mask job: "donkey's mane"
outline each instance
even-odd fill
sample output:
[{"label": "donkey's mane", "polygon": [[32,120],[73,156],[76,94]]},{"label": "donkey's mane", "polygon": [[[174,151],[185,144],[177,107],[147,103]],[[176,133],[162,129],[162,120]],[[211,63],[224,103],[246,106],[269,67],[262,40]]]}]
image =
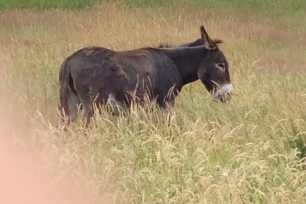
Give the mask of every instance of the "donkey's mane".
[{"label": "donkey's mane", "polygon": [[[189,47],[194,47],[199,46],[203,42],[201,38],[200,38],[195,41],[190,43],[176,44],[166,43],[162,43],[158,46],[156,47],[159,48],[172,48]],[[220,44],[224,43],[223,40],[219,39],[213,39],[215,40],[211,40],[215,43],[216,47],[219,43]]]}]

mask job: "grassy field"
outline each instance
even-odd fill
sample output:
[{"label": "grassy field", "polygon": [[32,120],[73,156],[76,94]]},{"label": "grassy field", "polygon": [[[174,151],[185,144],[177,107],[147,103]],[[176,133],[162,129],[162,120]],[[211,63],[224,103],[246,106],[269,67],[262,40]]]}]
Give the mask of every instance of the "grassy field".
[{"label": "grassy field", "polygon": [[[92,8],[73,10],[56,9],[48,4],[39,8],[50,8],[37,11],[37,1],[32,0],[33,5],[17,6],[23,8],[35,8],[35,10],[15,9],[14,2],[0,1],[0,8],[5,10],[0,13],[0,139],[5,140],[9,146],[40,167],[35,169],[40,174],[47,175],[49,184],[55,188],[55,196],[66,198],[66,192],[56,186],[63,186],[82,203],[267,203],[306,203],[305,143],[306,139],[306,48],[306,5],[304,0],[288,1],[239,0],[231,1],[183,1],[171,6],[171,0],[153,6],[152,1],[127,0],[120,4],[93,1],[76,7],[77,1],[63,1],[68,3],[64,5],[54,4],[61,8],[74,8],[88,6]],[[106,113],[97,117],[97,127],[87,130],[82,129],[82,117],[65,133],[57,129],[58,77],[59,68],[65,57],[85,46],[96,45],[118,50],[124,50],[147,46],[157,46],[160,42],[179,43],[191,42],[200,37],[199,27],[203,24],[212,38],[220,38],[226,42],[221,47],[229,62],[231,77],[234,88],[234,96],[229,103],[223,104],[213,102],[211,97],[199,81],[186,86],[178,97],[171,115],[170,125],[166,124],[160,112],[147,113],[139,108],[126,117],[114,117]],[[1,168],[10,166],[8,160]],[[28,188],[32,188],[30,181]]]}]

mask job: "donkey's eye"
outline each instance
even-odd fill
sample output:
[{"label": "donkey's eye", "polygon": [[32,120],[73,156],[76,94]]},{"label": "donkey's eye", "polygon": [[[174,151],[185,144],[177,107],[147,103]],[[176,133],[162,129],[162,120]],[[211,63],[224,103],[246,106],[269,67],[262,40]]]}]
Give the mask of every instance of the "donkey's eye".
[{"label": "donkey's eye", "polygon": [[221,69],[225,70],[225,63],[216,63],[216,66],[220,68]]}]

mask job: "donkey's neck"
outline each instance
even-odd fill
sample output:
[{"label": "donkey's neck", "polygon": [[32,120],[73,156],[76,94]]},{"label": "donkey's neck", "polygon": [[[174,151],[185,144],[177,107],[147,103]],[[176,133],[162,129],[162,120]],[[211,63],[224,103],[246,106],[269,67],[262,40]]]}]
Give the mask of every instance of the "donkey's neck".
[{"label": "donkey's neck", "polygon": [[198,78],[197,71],[203,58],[207,55],[208,51],[204,46],[200,46],[196,47],[185,47],[169,49],[165,49],[165,54],[174,62],[178,69],[181,74],[183,82],[183,85],[190,83],[197,80]]}]

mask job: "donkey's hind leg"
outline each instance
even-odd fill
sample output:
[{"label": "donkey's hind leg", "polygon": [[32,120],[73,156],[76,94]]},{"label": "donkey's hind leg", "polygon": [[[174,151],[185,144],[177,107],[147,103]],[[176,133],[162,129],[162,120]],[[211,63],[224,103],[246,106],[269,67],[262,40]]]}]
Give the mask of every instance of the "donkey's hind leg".
[{"label": "donkey's hind leg", "polygon": [[81,103],[80,98],[79,99],[78,94],[73,92],[69,86],[68,91],[68,103],[69,109],[70,121],[73,122],[76,118],[78,114],[78,109]]},{"label": "donkey's hind leg", "polygon": [[94,114],[93,105],[91,101],[89,100],[80,100],[82,101],[83,109],[83,114],[85,118],[85,126],[88,127],[88,125],[89,125]]}]

